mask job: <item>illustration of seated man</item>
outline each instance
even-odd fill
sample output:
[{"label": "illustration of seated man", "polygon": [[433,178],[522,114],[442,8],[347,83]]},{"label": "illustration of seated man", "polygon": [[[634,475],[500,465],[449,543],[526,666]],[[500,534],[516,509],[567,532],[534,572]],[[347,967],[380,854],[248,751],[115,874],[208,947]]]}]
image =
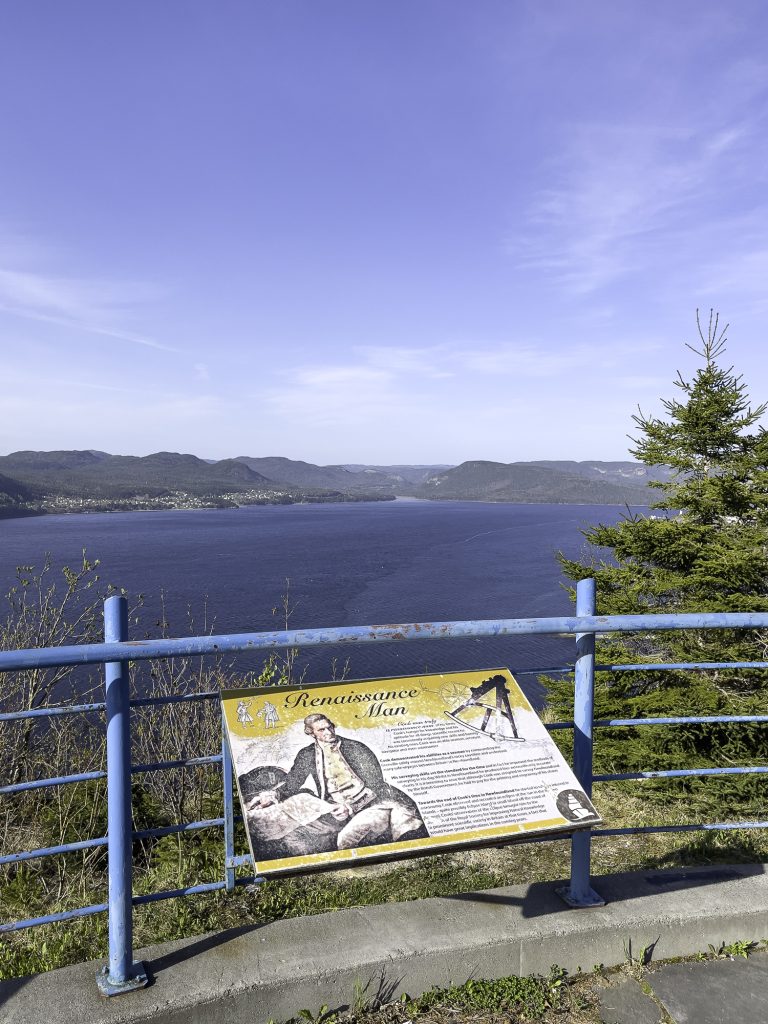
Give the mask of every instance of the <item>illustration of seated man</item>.
[{"label": "illustration of seated man", "polygon": [[[299,750],[289,772],[281,782],[256,794],[245,806],[253,834],[261,832],[260,823],[265,825],[273,838],[292,845],[288,833],[277,835],[285,825],[270,829],[266,820],[267,814],[276,821],[275,810],[294,819],[296,829],[303,828],[302,834],[296,837],[305,852],[321,852],[330,848],[347,849],[368,845],[427,837],[428,833],[416,803],[403,792],[385,781],[379,761],[371,749],[359,741],[337,736],[335,724],[324,714],[311,714],[304,719],[304,732],[313,738],[313,742]],[[313,837],[306,836],[306,827],[312,825]]]},{"label": "illustration of seated man", "polygon": [[270,860],[335,850],[339,824],[327,811],[329,807],[307,787],[282,802],[263,806],[259,796],[266,790],[272,791],[281,786],[288,777],[288,772],[277,766],[259,766],[238,776],[238,782],[245,810],[245,816],[255,860]]}]

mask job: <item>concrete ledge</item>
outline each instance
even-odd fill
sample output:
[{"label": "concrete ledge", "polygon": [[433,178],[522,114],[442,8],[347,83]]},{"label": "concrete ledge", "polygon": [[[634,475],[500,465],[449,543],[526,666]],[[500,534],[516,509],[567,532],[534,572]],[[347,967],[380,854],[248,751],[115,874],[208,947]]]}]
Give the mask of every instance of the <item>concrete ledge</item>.
[{"label": "concrete ledge", "polygon": [[602,963],[609,967],[652,947],[654,959],[688,955],[725,941],[763,939],[768,933],[768,865],[737,865],[595,877],[592,885],[607,901],[606,907],[580,911],[567,909],[554,892],[557,883],[539,883],[414,902],[355,909],[218,933],[137,951],[152,980],[148,988],[106,1000],[98,991],[94,977],[101,962],[93,962],[0,984],[0,1016],[6,1024],[45,1024],[56,1021],[176,1024],[265,1024],[271,1019],[281,1023],[305,1007],[315,1011],[324,1003],[334,1010],[348,1006],[361,987],[366,999],[388,1001],[405,992],[415,995],[434,987],[462,983],[471,978],[546,973],[554,962],[572,972]]}]

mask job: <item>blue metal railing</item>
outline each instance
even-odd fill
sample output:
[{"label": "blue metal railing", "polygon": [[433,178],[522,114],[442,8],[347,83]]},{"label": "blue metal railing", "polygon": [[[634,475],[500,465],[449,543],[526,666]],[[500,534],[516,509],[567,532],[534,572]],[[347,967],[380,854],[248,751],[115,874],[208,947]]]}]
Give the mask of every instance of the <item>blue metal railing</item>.
[{"label": "blue metal railing", "polygon": [[[399,624],[281,631],[134,642],[128,640],[126,598],[115,596],[106,599],[104,643],[0,653],[0,672],[101,663],[105,665],[106,701],[1,713],[0,722],[78,714],[106,712],[107,769],[0,786],[2,796],[34,789],[106,778],[108,795],[108,836],[0,856],[1,865],[107,846],[108,854],[109,902],[0,925],[0,933],[109,911],[109,963],[98,980],[102,992],[111,995],[147,984],[142,965],[132,962],[132,907],[175,897],[231,889],[260,879],[235,877],[236,869],[251,864],[250,856],[234,854],[234,799],[230,753],[222,731],[221,753],[151,764],[130,765],[130,709],[219,698],[219,691],[130,699],[128,673],[130,661],[336,644],[541,634],[576,634],[575,664],[515,673],[522,674],[574,673],[574,722],[548,723],[549,730],[574,729],[574,772],[581,786],[591,795],[592,782],[697,776],[768,773],[768,767],[710,768],[593,775],[593,728],[714,723],[768,723],[768,714],[593,720],[595,672],[734,668],[766,669],[768,662],[725,662],[595,665],[595,635],[600,633],[706,629],[741,629],[768,628],[768,613],[714,613],[606,616],[595,615],[595,580],[587,579],[577,584],[576,616],[563,617]],[[221,817],[137,831],[131,829],[131,778],[133,774],[203,764],[221,764],[224,810]],[[223,825],[224,839],[224,877],[221,881],[135,896],[132,892],[132,841]],[[593,829],[571,835],[571,878],[561,894],[570,906],[594,906],[604,902],[590,886],[590,853],[592,836],[768,828],[768,821]]]}]

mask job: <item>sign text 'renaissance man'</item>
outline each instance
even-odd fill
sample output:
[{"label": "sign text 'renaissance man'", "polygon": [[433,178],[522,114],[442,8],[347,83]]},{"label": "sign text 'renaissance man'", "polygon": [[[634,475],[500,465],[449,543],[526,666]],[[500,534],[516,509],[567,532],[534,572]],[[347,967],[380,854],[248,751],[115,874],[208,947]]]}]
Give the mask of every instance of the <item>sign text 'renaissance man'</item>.
[{"label": "sign text 'renaissance man'", "polygon": [[403,705],[396,707],[383,707],[387,701],[406,700],[420,696],[420,689],[404,689],[372,692],[360,692],[340,694],[333,696],[313,696],[307,691],[300,691],[296,693],[287,693],[282,704],[286,709],[305,708],[312,708],[331,705],[339,705],[355,703],[371,703],[367,711],[354,716],[358,718],[369,717],[403,715],[407,714],[407,707]]}]

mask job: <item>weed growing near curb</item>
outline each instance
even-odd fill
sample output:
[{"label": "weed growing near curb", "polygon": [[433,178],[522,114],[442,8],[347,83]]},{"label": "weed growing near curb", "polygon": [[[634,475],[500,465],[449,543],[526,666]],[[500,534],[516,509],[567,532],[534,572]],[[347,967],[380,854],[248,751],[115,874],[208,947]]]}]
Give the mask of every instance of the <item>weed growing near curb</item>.
[{"label": "weed growing near curb", "polygon": [[628,957],[623,965],[610,969],[597,964],[593,973],[570,976],[559,967],[553,966],[548,976],[508,977],[492,980],[473,979],[461,985],[433,989],[416,998],[404,996],[383,1006],[365,1005],[360,997],[361,989],[357,985],[351,1007],[332,1009],[323,1004],[317,1011],[303,1010],[287,1024],[430,1024],[601,1024],[601,1002],[612,986],[624,977],[633,978],[640,988],[658,1007],[660,1021],[671,1021],[650,984],[654,970],[671,963],[739,957],[746,957],[755,952],[768,950],[768,939],[761,942],[738,940],[730,943],[722,943],[696,955],[649,963],[649,947],[641,950],[638,956]]},{"label": "weed growing near curb", "polygon": [[572,984],[562,968],[553,965],[548,976],[506,977],[499,979],[472,979],[461,985],[433,989],[414,999],[406,996],[379,1008],[363,1005],[355,998],[353,1006],[343,1011],[331,1011],[325,1003],[315,1012],[303,1009],[289,1024],[406,1024],[450,1021],[460,1023],[465,1021],[482,1022],[500,1021],[524,1024],[549,1020],[550,1013],[564,1024],[586,1022],[597,1018],[582,1016],[583,1011],[592,1009],[596,1003],[582,994],[581,978]]}]

